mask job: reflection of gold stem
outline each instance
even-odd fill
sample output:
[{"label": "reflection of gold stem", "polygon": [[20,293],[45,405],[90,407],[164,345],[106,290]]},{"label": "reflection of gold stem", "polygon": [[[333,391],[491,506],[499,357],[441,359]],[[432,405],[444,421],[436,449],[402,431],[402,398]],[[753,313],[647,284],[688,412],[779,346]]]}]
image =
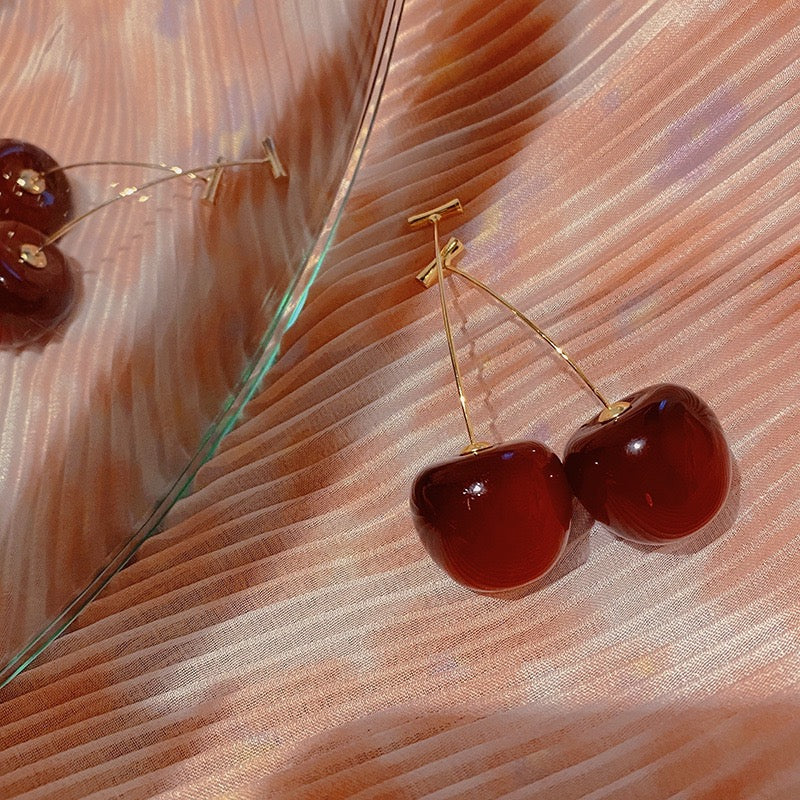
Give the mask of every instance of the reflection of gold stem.
[{"label": "reflection of gold stem", "polygon": [[56,166],[41,173],[42,178],[57,172],[65,172],[72,169],[93,166],[117,166],[156,170],[172,172],[176,174],[192,175],[178,166],[171,167],[163,163],[154,163],[130,161],[108,160],[106,161],[99,161],[79,162],[70,164],[63,166]]},{"label": "reflection of gold stem", "polygon": [[460,276],[485,292],[505,307],[530,328],[543,340],[565,361],[606,408],[610,409],[611,405],[599,390],[588,378],[581,368],[548,334],[508,301],[474,276],[451,265],[447,265],[447,270]]},{"label": "reflection of gold stem", "polygon": [[280,161],[273,138],[268,136],[261,142],[266,157],[259,159],[247,159],[231,161],[218,160],[212,164],[189,169],[145,162],[108,161],[76,163],[62,167],[56,166],[41,174],[28,169],[29,175],[24,176],[25,182],[31,182],[32,187],[25,190],[40,194],[44,189],[44,182],[39,186],[35,181],[53,173],[79,167],[94,165],[116,165],[155,169],[169,172],[169,175],[152,180],[138,187],[132,186],[75,218],[47,237],[38,248],[22,252],[21,261],[37,267],[44,249],[50,245],[78,224],[96,212],[118,201],[170,180],[184,176],[194,179],[198,178],[198,173],[214,172],[211,178],[201,178],[209,184],[203,200],[213,203],[222,170],[229,167],[252,165],[269,164],[274,178],[284,177],[288,174]]},{"label": "reflection of gold stem", "polygon": [[176,172],[171,169],[169,175],[157,178],[138,186],[129,187],[122,192],[79,215],[50,235],[39,247],[39,253],[84,220],[107,206],[160,184],[183,176],[195,177],[197,173],[213,171],[222,168],[237,166],[263,164],[270,159],[263,159],[250,159],[210,164],[199,167]]}]

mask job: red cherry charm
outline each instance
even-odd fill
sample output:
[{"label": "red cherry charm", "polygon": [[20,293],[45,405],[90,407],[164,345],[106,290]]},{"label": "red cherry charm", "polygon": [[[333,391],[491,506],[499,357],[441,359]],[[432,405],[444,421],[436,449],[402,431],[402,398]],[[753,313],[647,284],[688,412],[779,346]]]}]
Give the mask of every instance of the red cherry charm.
[{"label": "red cherry charm", "polygon": [[430,555],[454,580],[478,592],[498,592],[523,586],[543,576],[556,564],[566,544],[572,514],[572,498],[561,462],[545,445],[532,440],[498,445],[426,468],[415,478],[410,501],[416,529]]},{"label": "red cherry charm", "polygon": [[41,232],[19,222],[0,221],[0,345],[19,345],[34,341],[55,328],[71,310],[74,293],[73,279],[63,254],[53,244],[43,247],[46,237]]},{"label": "red cherry charm", "polygon": [[732,472],[731,455],[720,424],[709,406],[689,389],[671,384],[660,384],[637,391],[623,400],[631,405],[618,416],[603,422],[597,417],[583,425],[570,439],[565,450],[564,467],[574,493],[594,519],[604,524],[619,536],[641,544],[660,545],[687,536],[706,526],[721,510],[728,496]]},{"label": "red cherry charm", "polygon": [[50,172],[59,166],[47,153],[34,145],[14,139],[0,139],[0,220],[12,220],[24,223],[46,234],[52,234],[67,222],[72,216],[72,203],[70,184],[62,171]]}]

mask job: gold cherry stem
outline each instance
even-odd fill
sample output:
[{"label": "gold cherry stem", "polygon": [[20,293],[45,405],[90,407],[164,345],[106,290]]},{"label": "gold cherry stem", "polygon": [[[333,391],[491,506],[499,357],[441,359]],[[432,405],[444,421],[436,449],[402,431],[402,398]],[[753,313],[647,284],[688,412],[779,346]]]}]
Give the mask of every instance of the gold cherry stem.
[{"label": "gold cherry stem", "polygon": [[46,177],[57,172],[64,172],[78,168],[97,166],[116,166],[157,170],[171,172],[177,175],[184,175],[188,177],[195,177],[191,173],[178,166],[172,166],[162,163],[156,163],[120,160],[105,160],[99,161],[78,162],[62,166],[56,166],[41,173],[41,177]]},{"label": "gold cherry stem", "polygon": [[129,187],[117,195],[101,203],[76,217],[47,237],[32,255],[33,258],[40,253],[48,246],[52,244],[80,223],[95,213],[114,203],[168,181],[181,177],[190,176],[196,176],[196,173],[208,172],[229,167],[265,164],[271,162],[271,158],[267,157],[262,159],[248,159],[224,162],[219,162],[177,172],[171,169],[169,175],[157,178],[138,186]]},{"label": "gold cherry stem", "polygon": [[[507,309],[530,328],[556,352],[570,367],[603,405],[607,410],[612,411],[612,406],[596,386],[592,383],[578,364],[542,329],[507,300],[474,276],[448,263],[447,270],[463,278],[488,294]],[[439,284],[442,289],[442,274],[440,270],[441,254],[437,266]],[[439,251],[437,242],[437,255]]]},{"label": "gold cherry stem", "polygon": [[434,241],[436,256],[436,265],[442,316],[454,377],[458,392],[460,405],[470,444],[463,452],[475,452],[486,447],[486,444],[476,440],[472,426],[460,371],[456,354],[447,306],[444,284],[444,269],[439,240],[438,223],[441,217],[438,213],[430,216],[433,227]]}]

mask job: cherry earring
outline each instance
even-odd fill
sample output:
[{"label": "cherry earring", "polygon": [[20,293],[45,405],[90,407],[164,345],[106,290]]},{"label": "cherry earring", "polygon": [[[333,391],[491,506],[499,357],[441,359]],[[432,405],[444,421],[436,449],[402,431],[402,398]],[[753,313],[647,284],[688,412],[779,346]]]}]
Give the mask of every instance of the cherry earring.
[{"label": "cherry earring", "polygon": [[[56,328],[71,310],[74,296],[74,283],[64,255],[54,243],[76,225],[108,205],[179,177],[203,180],[206,184],[204,202],[214,203],[223,170],[237,166],[269,164],[275,179],[286,175],[271,137],[263,141],[264,158],[227,161],[218,158],[216,163],[190,169],[138,162],[116,161],[87,162],[59,167],[49,155],[35,146],[14,140],[0,140],[0,294],[0,346],[17,346],[30,343]],[[138,186],[131,187],[72,219],[71,189],[63,172],[74,168],[97,165],[115,165],[153,169],[169,173]],[[201,173],[212,173],[204,178]]]},{"label": "cherry earring", "polygon": [[428,553],[454,580],[477,592],[498,592],[522,587],[544,576],[558,561],[566,545],[571,521],[572,498],[562,464],[551,450],[539,442],[523,441],[493,445],[476,440],[466,403],[448,315],[443,276],[446,261],[450,270],[453,259],[463,252],[463,245],[441,252],[439,244],[438,222],[445,216],[463,211],[458,199],[407,219],[412,226],[432,224],[436,256],[433,263],[438,278],[442,315],[453,371],[469,442],[458,457],[426,468],[417,475],[412,488],[410,502],[416,529]]},{"label": "cherry earring", "polygon": [[58,248],[47,245],[47,237],[39,231],[20,222],[4,220],[0,222],[0,346],[18,346],[32,342],[54,329],[67,315],[72,307],[74,295],[74,282],[64,256]]},{"label": "cherry earring", "polygon": [[[720,424],[710,407],[690,389],[663,382],[637,391],[610,404],[576,363],[540,328],[506,300],[476,278],[454,266],[446,257],[464,246],[456,239],[451,239],[444,248],[443,267],[487,293],[513,313],[558,353],[604,406],[602,411],[579,428],[567,443],[564,459],[564,468],[573,491],[592,517],[623,538],[642,544],[660,545],[685,537],[706,527],[723,508],[730,489],[732,466],[730,451]],[[438,279],[439,273],[432,262],[417,276],[427,287]]]}]

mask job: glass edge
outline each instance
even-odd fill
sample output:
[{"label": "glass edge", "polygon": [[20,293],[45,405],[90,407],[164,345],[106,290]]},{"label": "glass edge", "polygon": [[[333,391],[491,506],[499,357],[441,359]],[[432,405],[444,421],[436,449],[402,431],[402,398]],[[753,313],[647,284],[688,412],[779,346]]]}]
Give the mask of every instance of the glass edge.
[{"label": "glass edge", "polygon": [[246,405],[256,392],[276,359],[283,336],[296,321],[316,277],[330,248],[371,132],[389,68],[405,0],[388,0],[385,11],[368,93],[354,143],[330,210],[308,255],[286,293],[271,323],[256,350],[252,365],[246,370],[227,404],[209,428],[194,456],[147,519],[110,558],[105,565],[59,614],[14,655],[0,671],[0,690],[7,685],[36,659],[79,615],[129,561],[144,542],[157,533],[168,512],[187,491],[201,466],[214,454],[224,436],[233,428]]}]

